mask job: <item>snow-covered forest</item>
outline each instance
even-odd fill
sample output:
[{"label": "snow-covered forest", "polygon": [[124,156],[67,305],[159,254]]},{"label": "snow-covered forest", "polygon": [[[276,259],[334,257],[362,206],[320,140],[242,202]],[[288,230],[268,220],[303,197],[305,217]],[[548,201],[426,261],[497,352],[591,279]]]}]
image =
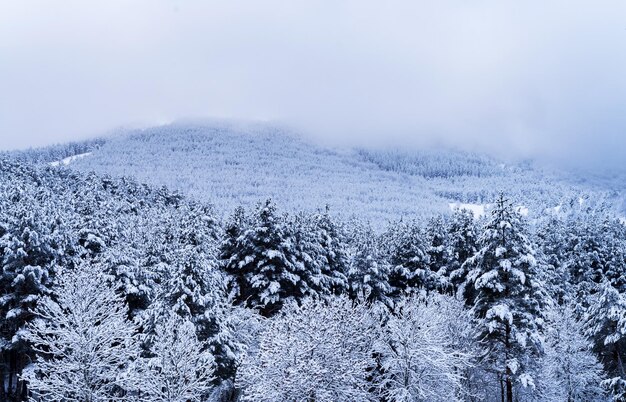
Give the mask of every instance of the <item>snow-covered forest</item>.
[{"label": "snow-covered forest", "polygon": [[[540,215],[545,208],[552,208],[581,197],[595,203],[606,201],[626,215],[626,197],[619,191],[626,175],[588,179],[584,182],[576,175],[529,162],[501,160],[486,155],[447,149],[419,149],[337,148],[325,147],[279,125],[225,121],[212,121],[207,123],[179,123],[130,132],[107,139],[103,144],[89,144],[78,152],[68,152],[47,160],[52,163],[74,154],[85,154],[93,150],[88,156],[71,162],[69,166],[80,171],[119,176],[131,176],[144,183],[159,187],[164,185],[194,200],[213,205],[217,215],[228,215],[239,205],[252,209],[260,199],[272,198],[289,213],[312,212],[329,204],[333,214],[347,220],[353,217],[369,220],[377,230],[400,218],[425,220],[435,215],[449,212],[449,202],[480,205],[491,204],[502,190],[515,205],[527,207],[530,215]],[[34,152],[40,161],[47,152],[45,148]]]},{"label": "snow-covered forest", "polygon": [[0,0],[0,402],[626,402],[626,1],[379,0],[307,1],[260,0]]},{"label": "snow-covered forest", "polygon": [[[389,179],[394,188],[383,195],[397,200],[377,215],[374,201],[352,187],[356,199],[331,198],[324,204],[323,179],[309,185],[307,171],[294,172],[277,200],[255,193],[232,197],[252,170],[261,174],[273,168],[262,157],[244,167],[241,160],[220,151],[246,149],[218,146],[227,134],[195,133],[167,143],[158,131],[2,155],[0,169],[0,400],[17,401],[452,401],[626,401],[626,229],[613,196],[591,189],[584,197],[574,182],[548,177],[542,184],[540,171],[520,166],[505,167],[485,156],[439,151],[432,153],[360,150],[348,155],[319,149],[301,166],[347,172],[334,186],[340,187],[361,174],[365,189]],[[282,136],[280,140],[263,138],[289,154],[300,146],[299,157],[312,150],[303,143]],[[429,182],[429,196],[407,213],[420,192],[402,194],[402,186]],[[278,191],[285,168],[275,177],[259,177],[257,187]],[[484,205],[485,213],[478,215],[462,208],[448,209],[448,202],[473,202]],[[176,176],[176,165],[186,181],[196,174],[197,183],[183,182],[179,192],[167,190]],[[311,195],[304,203],[290,203],[291,197],[302,197],[304,189],[288,194],[298,179]],[[166,142],[175,156],[166,166],[156,164]],[[203,182],[221,166],[232,173]],[[91,152],[89,156],[66,163],[50,163]],[[238,132],[233,141],[258,143]],[[218,199],[234,198],[229,204],[212,202],[211,193]],[[216,159],[203,173],[208,152]],[[121,176],[132,169],[140,179]],[[325,167],[319,162],[331,159],[337,164]],[[435,199],[442,208],[426,208]],[[457,194],[441,190],[458,186]]]}]

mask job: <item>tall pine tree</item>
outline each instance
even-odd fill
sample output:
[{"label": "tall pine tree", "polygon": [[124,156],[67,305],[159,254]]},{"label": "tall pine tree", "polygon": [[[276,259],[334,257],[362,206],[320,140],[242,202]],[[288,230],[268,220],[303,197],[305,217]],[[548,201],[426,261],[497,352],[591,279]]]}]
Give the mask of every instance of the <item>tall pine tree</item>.
[{"label": "tall pine tree", "polygon": [[548,302],[548,298],[541,282],[537,280],[535,252],[525,234],[525,228],[520,215],[514,209],[502,194],[496,203],[491,216],[478,240],[479,251],[465,263],[468,270],[467,286],[475,286],[476,298],[471,311],[480,324],[479,338],[483,346],[483,356],[485,363],[491,364],[501,380],[502,388],[508,402],[513,402],[513,389],[517,380],[528,379],[527,367],[533,358],[541,353],[542,331],[543,321],[542,310]]},{"label": "tall pine tree", "polygon": [[[242,303],[249,307],[258,307],[263,315],[270,316],[277,312],[287,299],[300,300],[310,293],[302,269],[302,265],[296,263],[296,252],[293,239],[289,237],[285,227],[285,219],[277,215],[275,205],[270,199],[258,206],[256,213],[252,218],[248,228],[244,230],[235,238],[229,233],[221,248],[222,267],[226,273],[230,275],[230,286],[236,302]],[[228,230],[233,233],[238,230],[229,225]]]},{"label": "tall pine tree", "polygon": [[463,297],[472,305],[475,297],[475,288],[472,286],[462,286],[467,278],[469,266],[464,266],[465,261],[474,255],[477,250],[478,233],[473,213],[470,210],[464,209],[454,211],[447,229],[450,258],[448,266],[448,280],[452,287],[456,291],[460,291]]}]

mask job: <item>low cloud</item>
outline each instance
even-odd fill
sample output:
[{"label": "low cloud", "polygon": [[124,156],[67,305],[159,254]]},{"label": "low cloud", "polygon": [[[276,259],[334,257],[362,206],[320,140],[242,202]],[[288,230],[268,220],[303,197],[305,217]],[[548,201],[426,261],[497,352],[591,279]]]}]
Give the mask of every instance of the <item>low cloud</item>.
[{"label": "low cloud", "polygon": [[161,0],[109,1],[96,4],[78,1],[7,1],[0,4],[0,149],[21,148],[88,137],[122,125],[150,125],[187,117],[212,117],[283,121],[327,142],[344,145],[399,146],[443,145],[486,150],[507,157],[537,157],[575,165],[622,166],[626,151],[626,3],[619,1],[476,1],[320,1],[314,2]]}]

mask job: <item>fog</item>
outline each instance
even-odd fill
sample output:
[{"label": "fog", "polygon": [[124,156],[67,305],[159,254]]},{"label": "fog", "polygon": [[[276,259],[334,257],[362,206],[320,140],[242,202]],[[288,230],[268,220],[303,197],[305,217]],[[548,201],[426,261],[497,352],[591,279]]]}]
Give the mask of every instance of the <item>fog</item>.
[{"label": "fog", "polygon": [[14,149],[85,138],[122,126],[148,126],[185,118],[228,118],[283,122],[327,142],[340,145],[395,146],[441,145],[483,150],[509,157],[535,157],[578,165],[619,167],[626,153],[626,3],[622,1],[434,1],[234,1],[110,0],[105,2],[5,0],[0,3],[0,149]]}]

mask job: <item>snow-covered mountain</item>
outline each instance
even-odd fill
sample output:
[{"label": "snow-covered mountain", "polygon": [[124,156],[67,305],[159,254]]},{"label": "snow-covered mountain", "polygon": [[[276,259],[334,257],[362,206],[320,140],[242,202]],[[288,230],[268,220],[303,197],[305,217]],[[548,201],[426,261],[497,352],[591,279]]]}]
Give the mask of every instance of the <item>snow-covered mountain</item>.
[{"label": "snow-covered mountain", "polygon": [[[70,166],[75,169],[119,176],[131,176],[152,185],[168,187],[194,199],[213,204],[219,214],[226,215],[239,205],[250,207],[270,196],[287,211],[313,210],[330,206],[332,212],[347,218],[351,216],[366,217],[377,226],[392,220],[418,218],[449,211],[451,203],[486,204],[502,190],[519,204],[530,208],[531,215],[547,205],[558,205],[583,194],[586,198],[598,199],[599,191],[537,168],[528,163],[508,164],[487,156],[449,150],[408,150],[334,149],[318,145],[282,128],[270,125],[219,122],[208,124],[175,124],[134,131],[113,137],[98,145],[87,157],[71,159]],[[589,197],[591,191],[597,196]]]}]

